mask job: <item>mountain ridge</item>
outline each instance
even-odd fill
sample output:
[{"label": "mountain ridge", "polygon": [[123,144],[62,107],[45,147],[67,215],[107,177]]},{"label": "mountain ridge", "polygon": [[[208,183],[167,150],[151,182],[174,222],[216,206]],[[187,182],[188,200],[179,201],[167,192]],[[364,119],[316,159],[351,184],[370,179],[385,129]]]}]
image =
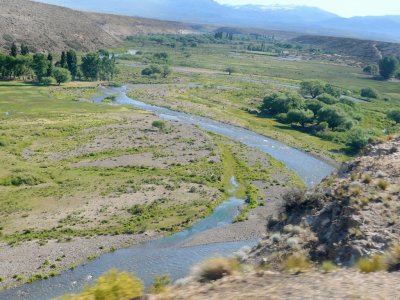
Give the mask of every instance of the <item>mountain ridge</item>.
[{"label": "mountain ridge", "polygon": [[98,1],[90,0],[84,2],[75,0],[40,0],[43,2],[65,6],[88,11],[107,12],[126,15],[183,22],[230,26],[251,27],[298,32],[310,34],[327,35],[370,39],[386,41],[400,41],[400,31],[395,29],[400,27],[400,16],[379,16],[344,18],[318,8],[306,6],[286,6],[244,5],[226,5],[220,4],[213,0],[149,0],[144,3],[138,0],[121,0],[117,4],[102,0]]}]

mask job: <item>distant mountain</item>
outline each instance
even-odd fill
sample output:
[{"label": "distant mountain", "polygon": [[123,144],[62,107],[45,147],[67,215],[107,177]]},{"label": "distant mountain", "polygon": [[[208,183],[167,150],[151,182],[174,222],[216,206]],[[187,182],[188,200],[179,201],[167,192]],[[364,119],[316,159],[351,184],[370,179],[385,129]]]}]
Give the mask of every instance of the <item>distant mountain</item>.
[{"label": "distant mountain", "polygon": [[95,0],[39,0],[39,1],[88,11],[107,12],[125,15],[193,23],[199,23],[230,26],[253,27],[291,31],[316,34],[323,34],[336,36],[355,37],[394,41],[400,41],[400,16],[366,17],[344,18],[317,8],[302,6],[281,6],[277,5],[271,6],[254,5],[234,6],[222,5],[213,0],[121,0],[117,1]]}]

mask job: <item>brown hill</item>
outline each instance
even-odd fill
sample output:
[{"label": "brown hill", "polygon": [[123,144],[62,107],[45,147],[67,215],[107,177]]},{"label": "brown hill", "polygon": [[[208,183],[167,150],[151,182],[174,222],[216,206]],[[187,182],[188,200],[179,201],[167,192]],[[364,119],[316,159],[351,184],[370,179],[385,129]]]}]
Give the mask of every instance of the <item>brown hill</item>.
[{"label": "brown hill", "polygon": [[376,62],[384,56],[395,56],[400,57],[400,44],[396,43],[385,42],[347,38],[325,36],[303,35],[291,39],[292,42],[315,47],[325,50],[344,55],[357,58],[365,62]]},{"label": "brown hill", "polygon": [[32,48],[38,51],[57,51],[71,48],[84,51],[91,50],[113,46],[119,43],[122,37],[140,33],[174,33],[189,32],[193,31],[191,26],[175,22],[169,22],[140,18],[126,17],[113,15],[89,13],[77,11],[62,7],[34,2],[26,0],[0,0],[0,50],[7,50],[14,41],[18,44],[23,42]]}]

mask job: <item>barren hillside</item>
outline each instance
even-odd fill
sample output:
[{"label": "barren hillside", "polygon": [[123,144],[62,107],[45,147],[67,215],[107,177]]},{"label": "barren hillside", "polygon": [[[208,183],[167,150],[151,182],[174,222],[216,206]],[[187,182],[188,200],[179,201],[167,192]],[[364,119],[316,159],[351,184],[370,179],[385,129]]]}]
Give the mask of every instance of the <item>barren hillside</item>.
[{"label": "barren hillside", "polygon": [[301,44],[314,46],[314,47],[338,53],[344,55],[358,58],[366,62],[376,62],[384,56],[400,56],[400,45],[397,43],[383,42],[368,40],[327,36],[305,35],[294,37],[291,41]]},{"label": "barren hillside", "polygon": [[70,48],[78,50],[92,50],[116,45],[120,40],[124,36],[140,33],[170,33],[189,32],[193,30],[190,26],[175,22],[166,22],[140,18],[124,17],[113,15],[98,14],[81,12],[57,6],[44,4],[26,0],[0,0],[0,50],[7,50],[13,42],[19,43],[23,42],[32,48],[39,51],[53,51]]}]

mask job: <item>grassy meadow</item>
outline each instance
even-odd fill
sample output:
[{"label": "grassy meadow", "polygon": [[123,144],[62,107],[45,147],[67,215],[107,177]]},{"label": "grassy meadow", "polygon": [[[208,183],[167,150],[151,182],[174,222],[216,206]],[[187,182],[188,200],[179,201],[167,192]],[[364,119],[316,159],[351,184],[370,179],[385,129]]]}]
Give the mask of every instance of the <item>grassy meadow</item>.
[{"label": "grassy meadow", "polygon": [[[379,91],[380,99],[367,99],[370,103],[357,103],[356,109],[362,117],[356,127],[369,130],[379,137],[383,137],[382,131],[395,135],[399,129],[386,117],[386,113],[400,104],[400,83],[375,80],[364,74],[359,66],[329,61],[328,57],[320,56],[316,60],[310,55],[294,52],[301,60],[291,59],[271,54],[243,50],[244,46],[239,42],[232,41],[219,44],[213,43],[200,43],[195,47],[181,46],[178,42],[173,49],[168,43],[160,44],[151,38],[127,42],[123,48],[116,50],[121,52],[130,49],[139,50],[141,54],[133,56],[124,55],[120,61],[120,81],[130,79],[129,82],[154,84],[159,83],[170,84],[170,86],[146,86],[136,87],[129,93],[132,97],[145,101],[183,111],[192,112],[251,129],[257,132],[279,140],[296,147],[336,161],[346,161],[355,154],[346,150],[347,135],[334,133],[326,138],[318,137],[301,128],[278,122],[275,118],[260,118],[258,114],[253,113],[259,108],[265,96],[274,92],[299,92],[298,86],[303,79],[319,79],[343,90],[349,91],[355,98],[360,98],[360,89],[367,87],[372,87]],[[152,63],[148,55],[160,52],[168,53],[169,59],[173,72],[168,78],[144,78],[140,74],[141,70]],[[224,70],[228,67],[234,68],[234,72],[230,75]]]}]

